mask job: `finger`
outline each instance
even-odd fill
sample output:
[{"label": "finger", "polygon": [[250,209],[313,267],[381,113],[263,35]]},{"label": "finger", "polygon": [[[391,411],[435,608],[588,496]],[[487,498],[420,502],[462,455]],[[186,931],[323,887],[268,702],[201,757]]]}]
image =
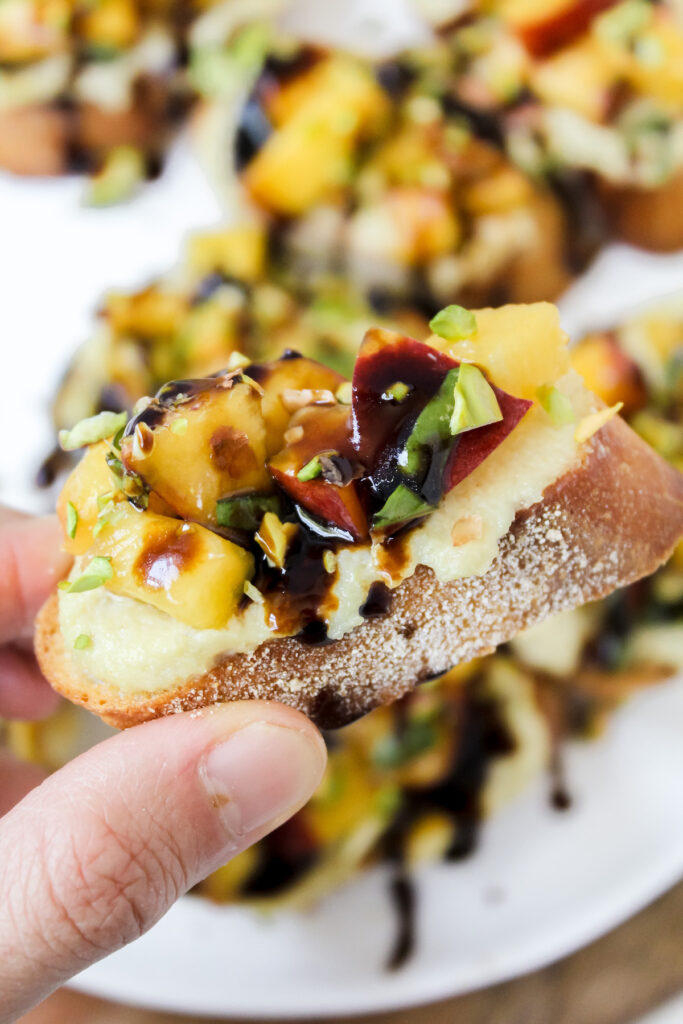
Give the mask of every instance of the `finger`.
[{"label": "finger", "polygon": [[8,751],[0,750],[0,818],[4,815],[32,789],[36,787],[45,778],[45,772],[36,765],[21,763],[14,758]]},{"label": "finger", "polygon": [[9,646],[0,649],[0,716],[9,719],[33,720],[43,718],[54,712],[58,706],[60,698],[42,676],[35,657],[31,652]]},{"label": "finger", "polygon": [[57,581],[67,574],[71,559],[61,550],[61,531],[56,517],[37,518],[20,516],[4,510],[0,523],[0,644],[31,634],[36,613],[54,588]]},{"label": "finger", "polygon": [[179,895],[293,814],[311,796],[324,771],[325,747],[318,731],[303,715],[279,705],[249,700],[154,721],[120,734],[87,752],[45,781],[0,822],[0,1023],[10,1021],[76,972],[139,936],[158,920]]}]

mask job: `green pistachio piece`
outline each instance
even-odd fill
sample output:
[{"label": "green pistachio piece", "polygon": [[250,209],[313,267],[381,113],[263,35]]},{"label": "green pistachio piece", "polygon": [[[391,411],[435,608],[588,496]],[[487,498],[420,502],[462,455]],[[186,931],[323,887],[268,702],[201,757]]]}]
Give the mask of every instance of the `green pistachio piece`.
[{"label": "green pistachio piece", "polygon": [[108,526],[114,525],[122,519],[124,515],[124,511],[120,504],[116,504],[112,501],[101,509],[93,530],[93,536],[97,537],[102,530]]},{"label": "green pistachio piece", "polygon": [[373,529],[380,530],[423,516],[433,511],[433,506],[424,501],[406,486],[401,483],[389,496],[382,508],[373,518]]},{"label": "green pistachio piece", "polygon": [[253,531],[257,530],[266,512],[277,514],[281,511],[281,501],[278,495],[255,493],[248,494],[219,500],[216,507],[216,516],[218,525],[238,529]]},{"label": "green pistachio piece", "polygon": [[401,381],[395,383],[384,392],[382,396],[383,399],[388,400],[392,399],[399,403],[403,401],[410,391],[410,387]]},{"label": "green pistachio piece", "polygon": [[454,405],[450,423],[450,430],[453,435],[499,421],[503,418],[495,393],[481,370],[472,364],[464,363],[459,367],[459,373],[454,391]]},{"label": "green pistachio piece", "polygon": [[430,322],[429,327],[434,334],[449,341],[455,341],[471,337],[477,330],[476,318],[470,311],[461,306],[453,304],[440,311]]},{"label": "green pistachio piece", "polygon": [[92,639],[90,635],[86,634],[79,634],[76,638],[74,642],[74,649],[79,650],[84,650],[88,648],[92,645]]},{"label": "green pistachio piece", "polygon": [[74,505],[69,501],[66,506],[66,530],[69,538],[73,539],[75,536],[79,519],[78,513]]},{"label": "green pistachio piece", "polygon": [[59,589],[67,593],[79,593],[95,589],[102,585],[113,576],[113,571],[110,557],[96,556],[91,561],[81,576],[72,581],[65,580],[58,584]]},{"label": "green pistachio piece", "polygon": [[125,426],[128,416],[126,412],[116,413],[105,411],[82,420],[69,430],[60,430],[59,435],[59,442],[62,449],[66,451],[72,451],[85,446],[96,443],[106,438],[117,434],[120,429]]},{"label": "green pistachio piece", "polygon": [[309,481],[321,475],[322,473],[322,465],[320,461],[320,457],[316,454],[297,474],[297,479],[303,482]]},{"label": "green pistachio piece", "polygon": [[131,197],[146,176],[145,162],[142,152],[134,146],[122,145],[112,150],[107,157],[101,171],[91,178],[86,194],[86,204],[93,206],[105,206],[115,204]]},{"label": "green pistachio piece", "polygon": [[427,404],[419,415],[407,440],[405,448],[399,457],[399,464],[401,471],[410,476],[415,476],[421,471],[425,448],[433,450],[437,447],[442,447],[451,440],[451,419],[453,411],[454,394],[462,367],[454,367],[445,377],[438,392]]},{"label": "green pistachio piece", "polygon": [[554,386],[542,386],[537,389],[536,396],[543,409],[550,417],[554,426],[559,428],[575,421],[574,409],[569,398]]}]

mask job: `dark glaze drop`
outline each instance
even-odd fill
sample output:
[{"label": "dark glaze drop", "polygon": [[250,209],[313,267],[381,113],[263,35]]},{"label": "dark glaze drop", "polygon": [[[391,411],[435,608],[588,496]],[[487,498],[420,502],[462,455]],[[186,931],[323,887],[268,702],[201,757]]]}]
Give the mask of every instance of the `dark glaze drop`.
[{"label": "dark glaze drop", "polygon": [[502,718],[496,701],[477,692],[476,683],[470,683],[464,692],[458,725],[458,739],[452,764],[448,774],[428,790],[405,790],[403,806],[383,839],[384,857],[397,868],[390,889],[397,916],[399,937],[389,963],[390,968],[395,969],[404,962],[414,945],[414,895],[407,896],[406,886],[413,886],[404,868],[404,853],[406,838],[411,827],[425,812],[436,810],[447,813],[456,826],[455,839],[447,854],[449,860],[458,860],[469,856],[476,848],[482,815],[481,796],[491,764],[497,758],[511,754],[515,748],[515,742]]},{"label": "dark glaze drop", "polygon": [[36,486],[42,489],[49,488],[61,474],[71,468],[74,462],[74,457],[73,453],[65,452],[59,447],[55,447],[43,461],[36,472],[35,480]]},{"label": "dark glaze drop", "polygon": [[311,48],[301,48],[293,58],[284,59],[271,55],[266,59],[263,69],[250,94],[242,107],[235,136],[234,149],[235,166],[238,173],[244,170],[257,154],[273,131],[273,126],[268,111],[269,98],[284,85],[309,69],[318,60],[315,51]]},{"label": "dark glaze drop", "polygon": [[363,605],[359,608],[359,614],[366,618],[374,618],[386,615],[390,611],[392,600],[392,593],[386,585],[381,582],[374,582],[371,586],[366,600]]},{"label": "dark glaze drop", "polygon": [[234,380],[242,375],[240,370],[229,372],[220,372],[206,378],[189,379],[172,381],[160,388],[150,403],[137,414],[129,420],[124,431],[124,438],[133,435],[139,425],[144,425],[152,430],[162,424],[168,410],[181,406],[207,395],[215,391],[231,387]]},{"label": "dark glaze drop", "polygon": [[133,573],[141,583],[152,589],[167,589],[178,577],[181,572],[187,569],[197,557],[199,545],[196,533],[190,528],[181,528],[154,538],[148,543],[140,554],[133,568]]},{"label": "dark glaze drop", "polygon": [[387,961],[387,969],[393,971],[398,969],[405,964],[412,954],[415,943],[415,928],[416,894],[414,883],[404,867],[398,868],[390,881],[390,898],[396,913],[398,927],[393,949]]},{"label": "dark glaze drop", "polygon": [[287,633],[308,644],[319,644],[327,642],[326,624],[320,620],[320,610],[327,603],[329,608],[330,596],[329,592],[336,578],[336,574],[326,572],[323,562],[324,551],[330,548],[329,542],[323,543],[300,524],[298,532],[288,553],[282,570],[269,566],[264,557],[258,560],[254,583],[264,595],[267,619],[271,628],[275,631]]},{"label": "dark glaze drop", "polygon": [[243,891],[248,896],[259,896],[274,895],[295,883],[312,865],[315,858],[315,840],[306,824],[304,815],[297,814],[263,839],[259,845],[263,855],[260,859],[256,868],[247,881]]}]

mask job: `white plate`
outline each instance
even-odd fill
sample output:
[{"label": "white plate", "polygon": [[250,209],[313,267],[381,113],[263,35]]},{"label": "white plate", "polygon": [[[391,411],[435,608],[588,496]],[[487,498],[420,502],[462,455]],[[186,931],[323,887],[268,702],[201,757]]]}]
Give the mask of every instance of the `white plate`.
[{"label": "white plate", "polygon": [[84,992],[144,1006],[199,1015],[250,1017],[320,1017],[395,1009],[458,994],[527,972],[569,953],[613,927],[671,886],[683,872],[683,679],[643,693],[614,717],[607,736],[595,743],[574,745],[568,750],[567,766],[574,806],[566,813],[549,809],[547,780],[540,781],[486,826],[480,851],[465,863],[430,867],[417,877],[418,921],[415,955],[401,971],[390,973],[383,967],[393,939],[395,922],[382,870],[370,871],[308,913],[283,913],[266,920],[245,909],[215,906],[186,896],[147,936],[80,975],[73,985]]},{"label": "white plate", "polygon": [[[419,877],[418,943],[415,957],[399,973],[388,974],[383,967],[393,936],[394,921],[381,872],[370,872],[307,915],[282,915],[265,922],[246,910],[216,907],[184,898],[148,936],[79,976],[74,986],[90,993],[147,1006],[198,1014],[250,1016],[321,1016],[397,1008],[467,991],[535,968],[595,938],[657,896],[683,874],[683,680],[642,695],[616,716],[606,739],[570,751],[567,764],[576,806],[565,815],[550,812],[543,780],[488,825],[480,853],[464,865],[435,867]],[[176,259],[184,232],[218,219],[218,205],[188,155],[180,147],[164,179],[125,208],[109,211],[86,211],[78,208],[79,182],[19,182],[0,177],[0,347],[2,362],[0,500],[35,509],[45,504],[30,487],[30,477],[51,438],[46,408],[57,376],[77,341],[86,336],[98,296],[106,287],[131,285],[164,269]],[[612,319],[620,309],[683,286],[683,254],[657,258],[613,246],[562,303],[563,324],[575,335],[592,322]]]}]

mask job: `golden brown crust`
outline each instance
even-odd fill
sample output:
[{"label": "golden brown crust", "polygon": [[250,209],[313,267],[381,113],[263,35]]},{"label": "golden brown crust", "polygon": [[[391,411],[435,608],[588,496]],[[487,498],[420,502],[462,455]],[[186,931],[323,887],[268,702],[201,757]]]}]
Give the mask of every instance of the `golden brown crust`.
[{"label": "golden brown crust", "polygon": [[29,176],[52,176],[64,173],[67,169],[69,129],[68,121],[63,111],[47,106],[30,106],[0,111],[0,167],[18,175]]},{"label": "golden brown crust", "polygon": [[171,692],[131,695],[92,682],[78,674],[63,647],[58,624],[56,594],[44,606],[37,623],[36,650],[43,672],[58,691],[121,728],[155,717],[231,699],[262,698],[278,700],[302,710],[324,729],[340,726],[379,705],[397,699],[418,683],[488,651],[549,614],[595,599],[652,571],[667,558],[683,531],[683,477],[645,445],[620,419],[613,419],[587,444],[582,463],[547,489],[541,502],[519,514],[500,546],[499,555],[486,574],[439,585],[432,571],[422,566],[396,589],[389,614],[366,622],[337,642],[310,647],[293,638],[267,642],[249,655],[228,655],[211,671]]},{"label": "golden brown crust", "polygon": [[653,189],[619,187],[603,185],[600,192],[613,230],[618,237],[634,245],[654,251],[671,252],[683,247],[683,172],[680,172],[665,184]]},{"label": "golden brown crust", "polygon": [[115,147],[123,145],[139,146],[149,153],[156,154],[161,152],[170,130],[168,111],[168,98],[162,84],[152,78],[147,82],[140,82],[136,92],[136,101],[132,106],[119,110],[111,110],[88,103],[61,108],[51,104],[28,106],[0,111],[0,167],[21,176],[55,176],[69,172],[73,154],[83,153],[96,164],[98,157]]}]

